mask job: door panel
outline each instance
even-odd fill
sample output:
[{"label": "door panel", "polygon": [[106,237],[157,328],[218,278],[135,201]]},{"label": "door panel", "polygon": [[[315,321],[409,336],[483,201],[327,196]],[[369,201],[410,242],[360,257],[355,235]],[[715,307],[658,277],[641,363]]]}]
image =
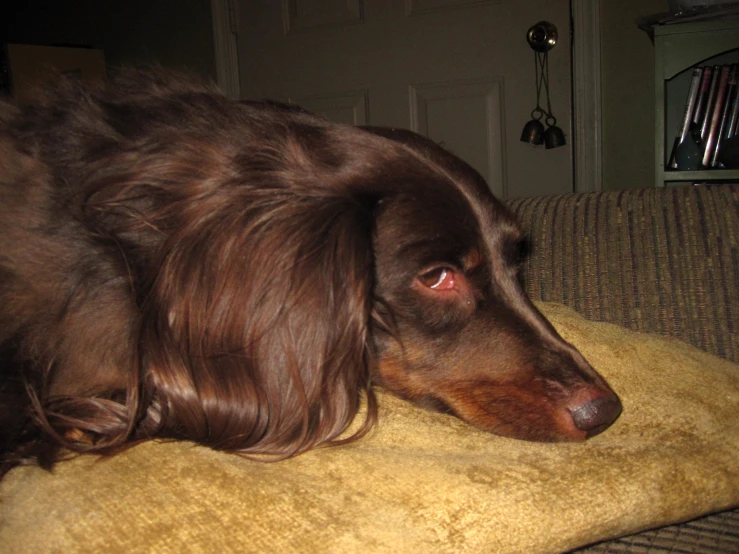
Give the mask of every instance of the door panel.
[{"label": "door panel", "polygon": [[505,161],[503,138],[505,134],[502,102],[503,98],[502,80],[490,79],[476,82],[462,81],[414,85],[410,85],[410,128],[443,144],[445,148],[462,157],[484,177],[495,195],[505,197]]},{"label": "door panel", "polygon": [[527,28],[544,18],[556,24],[561,38],[549,55],[552,105],[559,126],[570,136],[570,77],[569,0],[315,0],[240,0],[239,7],[239,54],[242,95],[247,98],[268,98],[291,101],[345,123],[407,127],[426,135],[463,157],[485,177],[494,193],[500,197],[569,192],[573,190],[571,146],[548,150],[520,142],[520,133],[536,103],[533,54],[525,39]]},{"label": "door panel", "polygon": [[369,125],[368,108],[369,100],[367,91],[350,91],[331,94],[308,96],[289,96],[288,101],[309,110],[323,115],[334,121],[351,125]]},{"label": "door panel", "polygon": [[475,6],[487,4],[498,4],[502,0],[406,0],[406,13],[409,15],[414,15],[446,9],[453,9],[463,7]]},{"label": "door panel", "polygon": [[327,25],[337,25],[362,22],[361,0],[283,0],[282,6],[284,30],[285,34]]}]

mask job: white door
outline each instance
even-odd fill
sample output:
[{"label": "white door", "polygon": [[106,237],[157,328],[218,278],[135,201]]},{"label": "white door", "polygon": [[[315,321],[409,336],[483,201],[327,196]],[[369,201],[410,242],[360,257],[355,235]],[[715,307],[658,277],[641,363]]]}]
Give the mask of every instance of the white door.
[{"label": "white door", "polygon": [[[242,98],[288,100],[346,123],[406,127],[431,137],[470,163],[485,177],[494,193],[501,198],[572,192],[570,25],[569,0],[241,0],[238,4],[238,51]],[[536,104],[534,53],[525,39],[528,28],[542,19],[555,23],[559,32],[558,44],[549,54],[550,88],[553,111],[568,140],[566,146],[547,150],[520,141],[521,131]]]}]

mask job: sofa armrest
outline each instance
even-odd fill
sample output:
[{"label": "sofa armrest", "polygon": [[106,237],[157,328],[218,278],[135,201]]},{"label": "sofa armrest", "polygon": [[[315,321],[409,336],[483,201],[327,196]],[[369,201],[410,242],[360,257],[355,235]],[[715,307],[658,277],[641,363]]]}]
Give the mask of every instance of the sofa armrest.
[{"label": "sofa armrest", "polygon": [[713,185],[705,186],[642,189],[515,199],[507,202],[528,232],[532,245],[532,253],[524,268],[524,283],[532,298],[566,304],[590,319],[615,323],[634,329],[677,337],[713,354],[739,363],[739,185]]}]

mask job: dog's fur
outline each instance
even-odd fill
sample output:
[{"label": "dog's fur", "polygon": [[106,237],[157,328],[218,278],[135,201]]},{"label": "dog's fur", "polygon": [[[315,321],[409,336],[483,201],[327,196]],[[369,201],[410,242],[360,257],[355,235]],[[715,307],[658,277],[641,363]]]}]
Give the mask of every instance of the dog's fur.
[{"label": "dog's fur", "polygon": [[186,439],[244,455],[291,456],[323,443],[336,444],[357,412],[363,395],[368,406],[365,423],[351,439],[364,434],[376,419],[375,385],[422,405],[451,413],[492,433],[532,440],[581,440],[606,428],[620,412],[619,399],[573,347],[563,341],[524,295],[517,276],[523,235],[516,221],[469,166],[430,141],[408,131],[345,127],[288,106],[230,101],[211,88],[160,72],[126,72],[112,83],[83,86],[65,79],[25,106],[1,105],[0,114],[0,434],[4,469],[33,458],[50,467],[60,450],[110,453],[137,441],[158,437]]}]

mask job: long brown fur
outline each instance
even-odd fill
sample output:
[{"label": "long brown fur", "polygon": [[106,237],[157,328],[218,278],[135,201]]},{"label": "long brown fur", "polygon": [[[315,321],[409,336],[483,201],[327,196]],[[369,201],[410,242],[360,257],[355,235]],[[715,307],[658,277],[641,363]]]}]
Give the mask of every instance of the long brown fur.
[{"label": "long brown fur", "polygon": [[[184,439],[248,456],[289,457],[321,444],[335,444],[363,436],[376,420],[375,384],[425,406],[450,412],[488,431],[533,440],[580,440],[607,427],[620,412],[619,400],[576,350],[563,341],[525,297],[518,282],[516,258],[523,237],[516,222],[468,165],[429,141],[407,131],[345,127],[285,105],[230,101],[213,88],[164,72],[127,72],[110,82],[86,86],[64,79],[24,106],[3,103],[0,109],[0,444],[3,471],[32,459],[50,468],[61,451],[111,453],[136,442],[158,437]],[[339,439],[353,420],[364,397],[368,407],[365,422],[353,436]]]}]

